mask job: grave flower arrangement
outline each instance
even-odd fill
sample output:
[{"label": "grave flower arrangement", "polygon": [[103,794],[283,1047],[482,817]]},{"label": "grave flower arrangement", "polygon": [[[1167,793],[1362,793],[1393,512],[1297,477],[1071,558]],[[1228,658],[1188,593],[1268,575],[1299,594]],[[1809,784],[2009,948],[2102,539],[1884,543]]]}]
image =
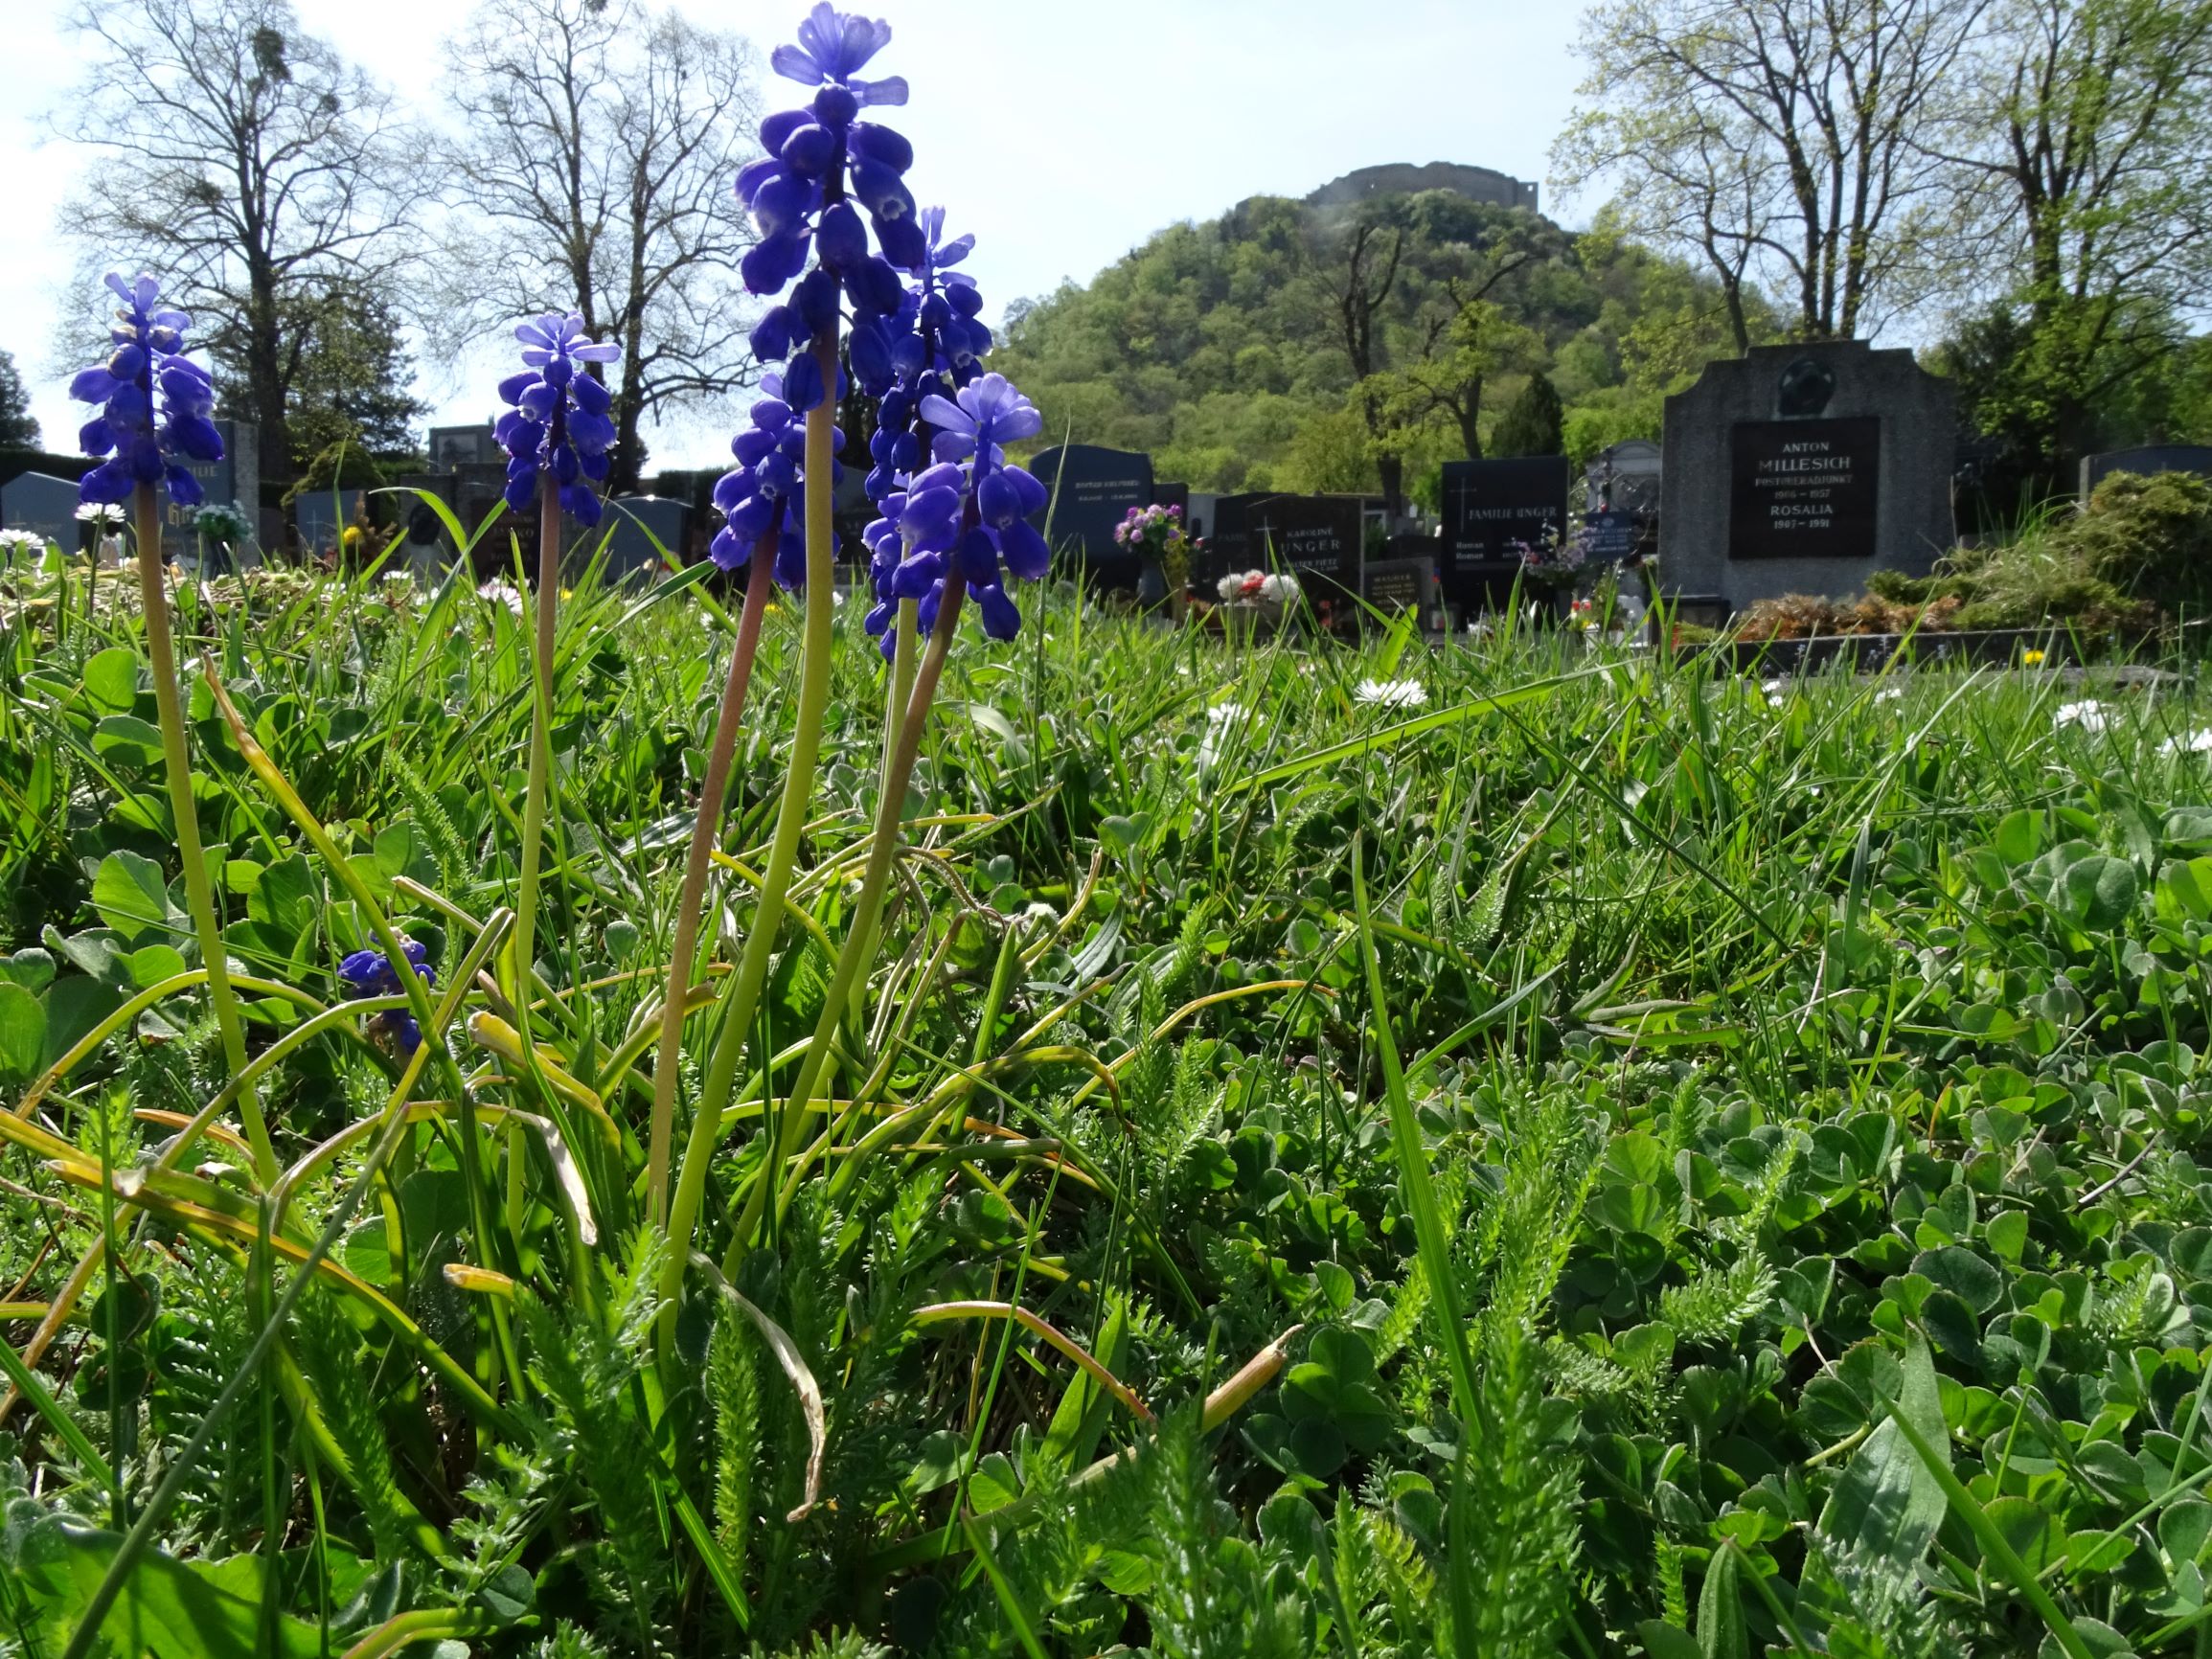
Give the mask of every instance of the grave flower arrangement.
[{"label": "grave flower arrangement", "polygon": [[1141,508],[1131,507],[1112,532],[1115,543],[1137,557],[1158,564],[1170,595],[1181,595],[1188,581],[1191,544],[1181,506],[1154,504]]},{"label": "grave flower arrangement", "polygon": [[1215,587],[1222,604],[1286,609],[1294,604],[1302,591],[1296,578],[1288,573],[1268,573],[1254,569],[1241,574],[1232,573],[1220,579]]},{"label": "grave flower arrangement", "polygon": [[1555,530],[1548,531],[1539,542],[1516,542],[1524,580],[1534,586],[1554,590],[1569,589],[1580,585],[1591,566],[1591,535],[1580,528],[1563,537]]}]

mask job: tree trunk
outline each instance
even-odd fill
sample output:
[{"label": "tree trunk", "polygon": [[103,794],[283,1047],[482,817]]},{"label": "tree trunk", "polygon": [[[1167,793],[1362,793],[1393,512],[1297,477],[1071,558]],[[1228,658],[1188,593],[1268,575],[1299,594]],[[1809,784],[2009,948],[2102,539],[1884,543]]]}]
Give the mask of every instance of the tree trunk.
[{"label": "tree trunk", "polygon": [[[289,430],[285,385],[280,365],[282,349],[273,280],[258,269],[250,275],[251,291],[248,322],[247,369],[253,413],[257,423],[261,479],[264,485],[288,486],[296,475]],[[260,501],[242,504],[258,514]]]},{"label": "tree trunk", "polygon": [[1403,463],[1402,456],[1394,454],[1384,454],[1378,457],[1377,465],[1388,519],[1394,526],[1402,511]]}]

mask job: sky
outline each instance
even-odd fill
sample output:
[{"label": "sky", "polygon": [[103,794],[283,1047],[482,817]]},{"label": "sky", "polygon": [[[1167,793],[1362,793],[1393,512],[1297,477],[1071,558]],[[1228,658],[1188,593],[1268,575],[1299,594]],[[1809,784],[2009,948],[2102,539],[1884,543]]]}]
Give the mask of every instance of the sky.
[{"label": "sky", "polygon": [[[914,90],[909,106],[886,117],[914,142],[918,159],[909,180],[920,201],[946,203],[949,224],[978,237],[969,267],[996,307],[1089,278],[1175,220],[1209,218],[1253,193],[1300,195],[1353,169],[1380,163],[1447,161],[1489,167],[1525,180],[1547,180],[1547,153],[1574,101],[1577,7],[1560,0],[1370,0],[1356,6],[1313,0],[876,0],[896,34],[870,73],[903,73]],[[14,352],[50,447],[66,447],[81,416],[62,393],[74,365],[54,361],[58,323],[77,251],[52,232],[60,204],[93,157],[56,135],[56,111],[82,72],[81,50],[65,26],[72,0],[5,0],[10,97],[0,102],[0,192],[8,229],[0,240],[0,348]],[[303,25],[433,115],[441,43],[466,15],[465,0],[293,0]],[[487,420],[494,411],[495,357],[420,364],[417,393],[435,403],[434,425]],[[673,0],[696,23],[746,34],[761,52],[790,35],[805,8],[798,0]],[[740,412],[736,398],[646,436],[659,466],[712,465]],[[1585,222],[1596,199],[1561,203],[1547,181],[1542,205],[1568,225]],[[799,89],[769,77],[767,108]]]}]

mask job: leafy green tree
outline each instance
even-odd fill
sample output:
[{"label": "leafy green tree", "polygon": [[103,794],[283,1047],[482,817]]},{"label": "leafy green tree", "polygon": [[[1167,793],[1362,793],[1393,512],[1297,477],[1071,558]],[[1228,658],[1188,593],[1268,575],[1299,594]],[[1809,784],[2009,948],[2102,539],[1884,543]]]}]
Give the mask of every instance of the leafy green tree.
[{"label": "leafy green tree", "polygon": [[1546,375],[1539,373],[1530,375],[1528,382],[1500,420],[1493,438],[1493,452],[1501,457],[1545,456],[1562,454],[1564,410],[1556,388]]},{"label": "leafy green tree", "polygon": [[2068,488],[2074,460],[2094,448],[2161,434],[2161,398],[2155,388],[2187,342],[2183,320],[2198,310],[2212,266],[2212,0],[1998,0],[1953,126],[1941,136],[1945,155],[1956,171],[1964,257],[1994,264],[1997,293],[1957,325],[1944,353],[1976,425],[1996,440],[2008,482],[2036,493]]},{"label": "leafy green tree", "polygon": [[11,352],[0,351],[0,447],[34,449],[41,443],[40,423],[31,415],[29,395]]},{"label": "leafy green tree", "polygon": [[1554,149],[1554,169],[1573,189],[1599,180],[1621,180],[1613,213],[1631,235],[1697,257],[1727,295],[1739,352],[1750,342],[1740,296],[1760,284],[1790,297],[1792,332],[1811,339],[1872,333],[1886,314],[1918,299],[1938,227],[1946,216],[1948,168],[1928,148],[1948,118],[1986,0],[1597,0],[1585,13],[1580,53],[1589,68],[1579,107]]},{"label": "leafy green tree", "polygon": [[[296,295],[284,319],[290,400],[288,423],[294,478],[316,457],[342,444],[385,462],[416,455],[421,449],[414,428],[430,408],[412,395],[413,359],[405,345],[396,306],[374,290],[353,284]],[[218,404],[235,410],[251,407],[249,392],[241,377],[217,365]]]}]

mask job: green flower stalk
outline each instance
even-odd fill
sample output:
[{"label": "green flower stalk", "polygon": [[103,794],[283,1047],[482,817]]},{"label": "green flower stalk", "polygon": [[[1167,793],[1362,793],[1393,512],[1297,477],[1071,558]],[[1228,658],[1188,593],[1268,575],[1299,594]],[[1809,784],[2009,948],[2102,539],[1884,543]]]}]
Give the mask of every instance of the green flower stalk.
[{"label": "green flower stalk", "polygon": [[[762,1165],[732,1238],[724,1272],[733,1275],[762,1218],[768,1190],[785,1165],[793,1163],[778,1201],[779,1216],[803,1175],[806,1160],[793,1164],[811,1098],[827,1068],[836,1028],[877,950],[877,929],[899,846],[904,801],[931,704],[965,596],[965,582],[956,575],[947,582],[887,755],[861,887],[814,1030],[786,1104],[774,1154]],[[894,646],[897,657],[908,657],[914,649],[912,627],[902,628]]]},{"label": "green flower stalk", "polygon": [[669,973],[662,1007],[653,1078],[654,1095],[649,1139],[648,1220],[656,1226],[666,1224],[669,1167],[682,1034],[714,848],[718,841],[729,775],[770,587],[775,530],[771,527],[750,565],[745,596],[709,753],[674,920]]},{"label": "green flower stalk", "polygon": [[[163,490],[180,507],[197,507],[203,499],[200,485],[185,463],[220,460],[221,437],[212,422],[213,388],[207,373],[185,355],[186,314],[162,307],[157,281],[143,274],[132,283],[112,272],[105,283],[120,302],[111,330],[113,352],[105,363],[80,372],[71,382],[71,397],[102,408],[80,431],[80,447],[102,461],[80,482],[80,502],[91,508],[132,503],[148,654],[162,739],[167,784],[190,912],[230,1078],[239,1079],[246,1066],[243,1032],[199,834],[163,562],[160,497]],[[249,1083],[238,1091],[239,1110],[260,1180],[264,1186],[276,1177],[276,1160],[257,1097]]]},{"label": "green flower stalk", "polygon": [[516,926],[514,930],[513,998],[527,1039],[527,1003],[533,966],[541,845],[551,769],[550,731],[562,515],[564,511],[585,527],[597,524],[603,510],[594,487],[605,477],[616,428],[607,415],[612,397],[589,370],[620,359],[619,346],[587,338],[581,316],[549,313],[515,327],[525,369],[500,381],[500,397],[510,406],[494,425],[494,436],[510,457],[504,494],[509,507],[519,513],[535,502],[539,511],[536,621],[534,664],[534,710]]}]

